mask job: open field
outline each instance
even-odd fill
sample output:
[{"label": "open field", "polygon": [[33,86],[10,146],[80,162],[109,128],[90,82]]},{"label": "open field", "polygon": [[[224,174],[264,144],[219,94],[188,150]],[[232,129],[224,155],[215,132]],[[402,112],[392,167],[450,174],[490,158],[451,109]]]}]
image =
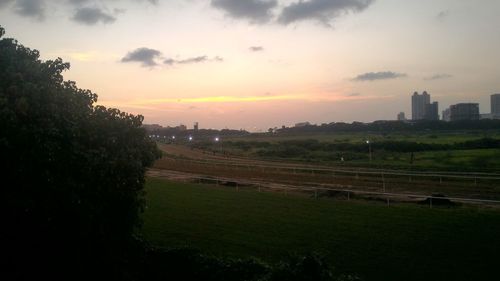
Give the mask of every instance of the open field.
[{"label": "open field", "polygon": [[469,130],[465,131],[456,131],[442,132],[438,131],[418,132],[404,132],[386,133],[364,132],[346,132],[324,133],[277,134],[267,134],[269,133],[254,134],[242,137],[238,136],[224,138],[227,141],[248,141],[275,142],[295,140],[303,140],[314,139],[323,142],[334,142],[363,143],[368,139],[375,142],[388,140],[399,141],[413,141],[423,143],[435,143],[442,144],[467,141],[485,137],[496,138],[500,138],[500,131],[486,131],[482,130],[474,131]]},{"label": "open field", "polygon": [[[373,132],[345,133],[309,133],[305,132],[300,134],[270,133],[254,134],[242,136],[229,136],[216,143],[208,139],[188,144],[194,147],[206,150],[235,156],[266,160],[281,160],[308,163],[321,163],[325,165],[337,165],[394,169],[431,170],[490,171],[500,171],[500,132],[497,130],[435,131],[377,133]],[[370,145],[366,144],[367,140],[371,141]]]},{"label": "open field", "polygon": [[342,272],[356,272],[366,280],[493,280],[498,274],[497,264],[500,257],[500,214],[498,210],[479,207],[441,208],[429,208],[416,205],[398,204],[388,207],[381,203],[354,200],[349,202],[320,198],[316,200],[304,194],[290,194],[268,193],[208,185],[182,184],[150,178],[147,183],[147,209],[144,215],[143,235],[155,245],[166,247],[189,245],[210,253],[239,257],[255,256],[268,261],[277,261],[290,252],[318,251],[326,254],[329,260]]},{"label": "open field", "polygon": [[443,194],[448,196],[475,199],[500,200],[500,174],[484,173],[436,172],[426,172],[403,170],[395,170],[364,168],[345,166],[329,166],[280,161],[267,161],[255,159],[229,156],[196,149],[181,145],[160,145],[161,149],[166,152],[165,156],[156,162],[155,169],[173,171],[193,174],[199,177],[220,177],[229,178],[236,182],[251,181],[309,187],[320,187],[352,190],[357,191],[369,191],[424,195]]}]

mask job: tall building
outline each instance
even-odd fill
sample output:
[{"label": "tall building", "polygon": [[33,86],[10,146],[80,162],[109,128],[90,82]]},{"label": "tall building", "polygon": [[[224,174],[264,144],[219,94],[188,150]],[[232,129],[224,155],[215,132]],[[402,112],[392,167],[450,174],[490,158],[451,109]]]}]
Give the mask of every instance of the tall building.
[{"label": "tall building", "polygon": [[493,116],[493,118],[498,117],[500,117],[500,93],[495,94],[491,95],[491,113]]},{"label": "tall building", "polygon": [[423,119],[428,120],[439,120],[438,102],[432,102],[434,103],[425,104],[424,111],[424,115]]},{"label": "tall building", "polygon": [[193,127],[194,131],[198,131],[199,127],[199,126],[198,122],[195,122],[194,125],[194,129]]},{"label": "tall building", "polygon": [[397,116],[397,120],[400,121],[406,121],[405,113],[404,112],[400,112]]},{"label": "tall building", "polygon": [[448,108],[442,111],[442,120],[445,121],[451,121],[451,113],[450,108]]},{"label": "tall building", "polygon": [[460,104],[451,105],[450,108],[450,121],[465,120],[480,120],[479,105],[478,103],[458,103]]},{"label": "tall building", "polygon": [[425,111],[426,104],[430,104],[430,96],[425,90],[420,96],[418,92],[414,92],[413,96],[412,97],[412,120],[419,120],[424,119]]}]

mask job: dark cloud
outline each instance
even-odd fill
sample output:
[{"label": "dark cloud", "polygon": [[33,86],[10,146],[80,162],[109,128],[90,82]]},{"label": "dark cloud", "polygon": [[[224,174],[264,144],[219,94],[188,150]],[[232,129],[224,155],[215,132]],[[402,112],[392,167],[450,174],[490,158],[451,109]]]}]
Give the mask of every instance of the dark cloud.
[{"label": "dark cloud", "polygon": [[181,60],[178,60],[177,63],[180,64],[187,64],[198,63],[205,62],[209,59],[208,58],[207,56],[197,56],[199,57],[194,57]]},{"label": "dark cloud", "polygon": [[452,75],[448,74],[437,74],[427,77],[425,77],[424,80],[435,80],[448,79],[453,77]]},{"label": "dark cloud", "polygon": [[442,10],[444,11],[440,11],[436,16],[436,19],[439,21],[443,21],[449,16],[450,12],[449,10]]},{"label": "dark cloud", "polygon": [[262,23],[267,22],[274,16],[271,14],[271,10],[276,7],[278,3],[277,0],[211,0],[211,5],[216,8],[225,11],[228,16],[238,19],[246,19],[253,23]]},{"label": "dark cloud", "polygon": [[161,52],[157,50],[153,49],[145,48],[139,48],[135,50],[130,52],[127,55],[121,59],[121,62],[139,62],[145,67],[152,67],[157,65],[156,61],[155,60],[159,58],[161,56]]},{"label": "dark cloud", "polygon": [[185,59],[180,60],[176,60],[171,58],[168,58],[164,60],[164,64],[170,65],[179,64],[190,64],[208,62],[212,62],[210,61],[217,62],[222,62],[224,58],[217,56],[211,59],[206,56],[196,56],[198,57],[193,57]]},{"label": "dark cloud", "polygon": [[398,73],[390,71],[387,71],[383,72],[370,72],[359,75],[352,80],[357,81],[371,81],[380,80],[393,79],[402,77],[406,77],[407,75],[403,73]]},{"label": "dark cloud", "polygon": [[307,1],[299,0],[301,1],[289,5],[284,8],[278,18],[278,22],[284,24],[288,24],[299,21],[308,20],[312,20],[320,22],[329,26],[331,20],[341,15],[351,12],[358,12],[362,11],[372,4],[375,0],[311,0]]},{"label": "dark cloud", "polygon": [[[96,3],[101,3],[111,2],[108,0],[109,1],[105,0],[66,0],[71,4],[77,5],[79,6],[88,3],[92,2]],[[134,0],[137,1],[146,1],[150,3],[155,5],[159,3],[159,1],[157,0]],[[118,2],[117,0],[116,2]],[[3,0],[0,0],[1,1]]]},{"label": "dark cloud", "polygon": [[16,13],[22,16],[30,17],[42,20],[45,18],[45,1],[43,0],[17,0],[15,5],[15,9],[14,9]]},{"label": "dark cloud", "polygon": [[12,2],[14,1],[12,0],[0,0],[0,8],[4,7],[5,6],[6,6]]},{"label": "dark cloud", "polygon": [[77,9],[75,15],[71,18],[76,22],[88,25],[94,25],[100,22],[104,24],[110,23],[114,22],[117,19],[111,15],[104,12],[101,9],[97,8],[88,8],[84,7],[86,8],[79,8]]},{"label": "dark cloud", "polygon": [[68,0],[69,3],[75,5],[80,5],[90,2],[89,0]]},{"label": "dark cloud", "polygon": [[264,50],[265,49],[261,46],[253,46],[249,47],[249,50],[253,52],[259,52]]},{"label": "dark cloud", "polygon": [[171,58],[168,58],[164,60],[164,64],[171,65],[175,64],[176,62],[177,61]]}]

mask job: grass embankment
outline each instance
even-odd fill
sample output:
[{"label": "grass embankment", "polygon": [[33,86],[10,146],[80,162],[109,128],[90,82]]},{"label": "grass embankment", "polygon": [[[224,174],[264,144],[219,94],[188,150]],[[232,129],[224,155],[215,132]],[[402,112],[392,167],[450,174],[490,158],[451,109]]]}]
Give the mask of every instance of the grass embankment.
[{"label": "grass embankment", "polygon": [[237,257],[254,256],[270,262],[277,261],[289,253],[299,253],[314,251],[325,253],[333,265],[341,272],[356,272],[366,280],[489,280],[499,272],[497,266],[500,259],[500,211],[476,208],[433,209],[412,205],[387,206],[375,203],[334,201],[329,199],[316,200],[300,195],[287,195],[249,191],[237,191],[231,188],[174,183],[150,178],[147,183],[147,209],[144,215],[143,234],[155,245],[165,247],[184,245],[195,247],[212,254]]}]

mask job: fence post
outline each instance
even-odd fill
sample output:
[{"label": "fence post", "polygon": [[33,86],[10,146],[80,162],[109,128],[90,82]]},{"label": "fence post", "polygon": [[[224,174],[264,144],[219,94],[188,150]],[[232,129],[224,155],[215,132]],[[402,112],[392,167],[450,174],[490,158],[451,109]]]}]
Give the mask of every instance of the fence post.
[{"label": "fence post", "polygon": [[347,199],[349,202],[350,198],[350,193],[348,190],[347,195]]},{"label": "fence post", "polygon": [[384,175],[382,172],[382,178],[383,188],[383,192],[387,191],[386,190],[386,185]]}]

